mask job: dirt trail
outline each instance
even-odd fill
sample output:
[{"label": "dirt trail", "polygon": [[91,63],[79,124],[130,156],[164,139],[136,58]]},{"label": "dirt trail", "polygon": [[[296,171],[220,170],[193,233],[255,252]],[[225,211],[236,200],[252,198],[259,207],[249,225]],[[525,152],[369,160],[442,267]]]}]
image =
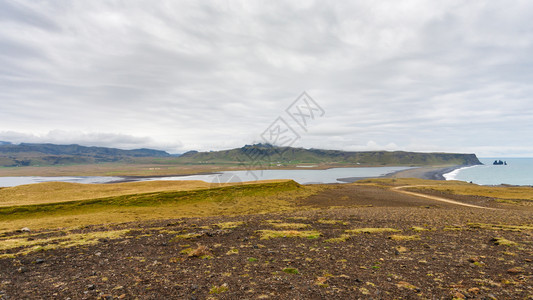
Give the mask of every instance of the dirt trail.
[{"label": "dirt trail", "polygon": [[402,190],[405,188],[422,187],[427,186],[429,185],[414,185],[410,186],[400,186],[390,189],[399,193],[425,198],[437,201],[458,205],[475,208],[494,210],[499,210],[495,208],[493,208],[480,206],[472,204],[465,203],[449,199],[425,194],[408,191]]}]

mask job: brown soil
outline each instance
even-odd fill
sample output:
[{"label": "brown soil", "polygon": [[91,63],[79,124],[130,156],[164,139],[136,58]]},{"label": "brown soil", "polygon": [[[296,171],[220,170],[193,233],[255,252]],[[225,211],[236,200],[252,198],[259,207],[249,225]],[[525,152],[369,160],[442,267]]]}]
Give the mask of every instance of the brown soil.
[{"label": "brown soil", "polygon": [[[127,236],[110,240],[104,239],[95,245],[44,251],[16,257],[0,259],[0,299],[207,299],[395,299],[445,299],[460,298],[483,299],[531,299],[533,295],[533,231],[529,229],[501,230],[482,228],[471,223],[522,225],[532,226],[532,208],[514,209],[477,197],[454,199],[483,206],[484,201],[499,211],[465,207],[402,194],[376,186],[338,185],[320,194],[299,201],[301,212],[227,217],[194,218],[88,227],[71,233],[124,229],[131,229]],[[308,227],[289,231],[317,231],[322,235],[316,238],[283,237],[262,240],[260,230],[283,230],[274,225],[294,222],[296,227]],[[357,233],[343,236],[348,229],[393,227],[401,232]],[[62,235],[59,231],[27,234],[32,238]],[[493,238],[504,238],[517,244],[508,246],[496,244]],[[230,221],[245,223],[234,228],[214,225]]]},{"label": "brown soil", "polygon": [[300,201],[302,205],[309,205],[315,207],[346,206],[362,206],[385,207],[453,207],[453,205],[402,194],[383,187],[367,186],[347,184],[343,185],[339,185],[334,189],[328,190]]},{"label": "brown soil", "polygon": [[[428,189],[409,188],[405,190],[424,194],[432,196],[441,197],[461,202],[469,204],[475,205],[492,208],[502,208],[501,203],[498,203],[495,198],[480,196],[459,195],[448,192]],[[520,206],[505,206],[506,209],[521,209]]]}]

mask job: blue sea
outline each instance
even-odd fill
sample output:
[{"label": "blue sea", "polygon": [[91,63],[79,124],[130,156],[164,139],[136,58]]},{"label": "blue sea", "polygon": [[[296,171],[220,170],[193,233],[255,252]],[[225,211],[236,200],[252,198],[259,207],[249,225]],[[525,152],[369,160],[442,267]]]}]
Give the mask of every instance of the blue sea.
[{"label": "blue sea", "polygon": [[[480,161],[485,165],[467,167],[455,170],[453,172],[443,175],[448,180],[458,180],[476,183],[482,185],[495,185],[504,184],[533,186],[533,158],[503,158],[480,158]],[[499,160],[506,161],[508,165],[493,165],[494,160]]]}]

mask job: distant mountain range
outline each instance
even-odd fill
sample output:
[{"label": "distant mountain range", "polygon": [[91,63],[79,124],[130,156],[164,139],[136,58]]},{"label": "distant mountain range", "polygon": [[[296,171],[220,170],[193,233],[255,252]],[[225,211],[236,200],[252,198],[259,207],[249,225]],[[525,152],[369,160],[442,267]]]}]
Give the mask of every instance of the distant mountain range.
[{"label": "distant mountain range", "polygon": [[89,147],[77,145],[37,144],[24,143],[17,145],[6,142],[0,142],[0,166],[8,167],[23,166],[72,164],[87,164],[107,162],[124,162],[128,163],[145,162],[153,162],[175,164],[222,164],[273,165],[288,166],[300,164],[339,164],[372,166],[395,165],[410,166],[433,165],[472,165],[481,164],[475,154],[441,153],[426,153],[395,151],[376,151],[354,152],[335,150],[309,149],[286,147],[279,147],[266,144],[247,145],[243,147],[229,150],[204,152],[192,151],[187,152],[178,157],[164,151],[149,149],[126,150],[102,147]]},{"label": "distant mountain range", "polygon": [[17,145],[5,142],[0,143],[0,166],[10,167],[17,166],[44,165],[75,164],[86,164],[108,162],[126,161],[141,157],[169,157],[171,155],[164,151],[148,149],[123,150],[121,149],[101,147],[89,147],[77,145],[36,144],[24,143]]}]

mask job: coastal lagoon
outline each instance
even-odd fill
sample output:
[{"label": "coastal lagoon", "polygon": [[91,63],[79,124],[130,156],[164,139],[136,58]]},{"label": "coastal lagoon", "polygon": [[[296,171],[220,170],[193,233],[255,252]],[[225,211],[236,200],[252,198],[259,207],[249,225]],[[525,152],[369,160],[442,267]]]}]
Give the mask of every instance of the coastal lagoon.
[{"label": "coastal lagoon", "polygon": [[52,177],[30,176],[20,176],[18,177],[0,177],[0,187],[9,187],[28,184],[32,184],[46,182],[65,182],[80,183],[89,184],[108,183],[116,181],[125,180],[121,177],[100,176],[80,177]]},{"label": "coastal lagoon", "polygon": [[[210,174],[157,177],[128,177],[106,176],[79,176],[57,177],[26,176],[14,177],[0,177],[0,187],[7,187],[45,182],[68,182],[88,184],[96,184],[129,181],[151,181],[168,180],[172,181],[189,180],[199,180],[212,183],[240,182],[262,180],[291,179],[301,184],[324,183],[344,183],[360,178],[374,178],[409,169],[413,167],[362,167],[360,168],[334,168],[322,170],[308,169],[286,170],[257,170],[227,171]],[[501,184],[522,185],[533,185],[533,158],[479,158],[483,165],[471,166],[457,169],[443,176],[448,180],[459,180],[484,185],[497,185]],[[494,160],[500,160],[507,161],[507,165],[493,165]]]},{"label": "coastal lagoon", "polygon": [[158,178],[153,180],[202,180],[208,182],[214,182],[216,183],[263,180],[286,179],[291,179],[301,184],[324,183],[346,183],[340,179],[347,178],[364,178],[377,177],[412,168],[410,167],[373,167],[367,168],[363,167],[361,168],[334,168],[322,170],[257,170],[222,172],[217,174],[169,177]]},{"label": "coastal lagoon", "polygon": [[257,170],[222,172],[214,174],[208,174],[184,176],[154,177],[139,178],[131,177],[107,177],[103,176],[93,177],[0,177],[0,187],[7,187],[44,182],[69,182],[90,184],[118,182],[123,181],[143,181],[166,180],[200,180],[208,182],[219,183],[262,180],[285,179],[291,179],[301,184],[320,183],[344,183],[338,179],[355,177],[358,178],[369,178],[382,176],[411,168],[412,167],[375,167],[363,168],[334,168],[323,170]]}]

